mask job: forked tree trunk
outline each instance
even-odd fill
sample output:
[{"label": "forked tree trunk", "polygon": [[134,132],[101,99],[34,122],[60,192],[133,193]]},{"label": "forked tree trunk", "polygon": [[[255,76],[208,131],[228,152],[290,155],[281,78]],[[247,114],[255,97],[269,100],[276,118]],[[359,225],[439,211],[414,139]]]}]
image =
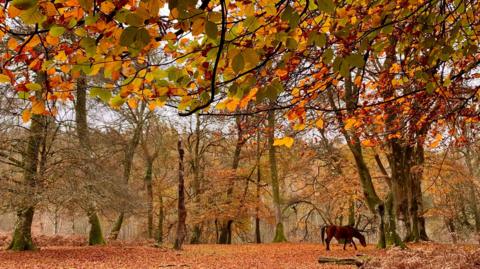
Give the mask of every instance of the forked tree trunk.
[{"label": "forked tree trunk", "polygon": [[269,158],[271,178],[273,201],[275,209],[275,222],[276,220],[275,234],[273,242],[286,242],[287,240],[284,232],[284,228],[282,220],[281,200],[280,195],[278,175],[276,157],[276,149],[274,145],[275,121],[275,110],[268,110],[268,126],[267,126],[269,153]]},{"label": "forked tree trunk", "polygon": [[178,191],[178,221],[177,226],[176,237],[174,245],[174,249],[178,250],[182,249],[183,244],[186,236],[186,218],[187,214],[185,206],[185,202],[184,179],[184,165],[183,161],[184,155],[184,150],[182,144],[181,137],[178,141],[179,165]]},{"label": "forked tree trunk", "polygon": [[[356,134],[345,129],[345,126],[343,120],[343,115],[337,108],[332,92],[328,90],[327,94],[328,100],[332,108],[336,110],[336,117],[341,129],[341,131],[354,158],[363,192],[368,207],[371,213],[377,216],[379,222],[378,225],[379,240],[377,246],[380,248],[385,248],[387,244],[386,238],[387,233],[392,234],[396,234],[396,226],[386,225],[384,220],[386,206],[382,200],[378,196],[375,189],[370,172],[367,165],[362,152],[362,148],[360,140]],[[353,116],[356,104],[354,91],[354,86],[351,79],[351,74],[345,78],[345,93],[344,100],[346,104],[347,112],[350,116]]]},{"label": "forked tree trunk", "polygon": [[[76,128],[78,140],[84,154],[85,158],[89,158],[89,154],[91,150],[88,128],[87,119],[86,96],[86,86],[87,88],[85,77],[81,76],[77,82],[77,95],[75,107],[76,123]],[[89,245],[100,245],[105,244],[100,221],[98,216],[96,212],[95,206],[93,202],[87,201],[89,210],[87,211],[88,221],[90,225],[89,238]],[[93,172],[87,167],[87,177],[94,177]],[[91,166],[88,161],[87,166]]]},{"label": "forked tree trunk", "polygon": [[[139,144],[143,127],[143,119],[139,119],[135,127],[134,132],[131,138],[126,146],[124,154],[123,167],[123,180],[125,185],[128,185],[131,173],[135,151]],[[124,208],[120,213],[111,230],[109,237],[110,239],[115,240],[117,239],[121,229],[124,220],[125,214]],[[144,102],[141,105],[141,111],[142,115],[138,118],[143,117],[143,113],[145,106]]]}]

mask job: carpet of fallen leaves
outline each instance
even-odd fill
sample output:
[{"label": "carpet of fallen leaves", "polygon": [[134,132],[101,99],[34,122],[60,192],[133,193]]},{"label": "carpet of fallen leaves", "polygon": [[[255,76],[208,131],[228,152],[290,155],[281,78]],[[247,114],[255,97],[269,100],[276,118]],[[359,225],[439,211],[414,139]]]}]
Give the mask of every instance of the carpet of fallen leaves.
[{"label": "carpet of fallen leaves", "polygon": [[[42,247],[39,251],[23,252],[0,251],[0,268],[148,268],[313,268],[357,268],[353,266],[327,265],[320,265],[317,261],[320,256],[329,257],[354,257],[358,255],[365,255],[371,258],[364,268],[399,268],[403,269],[430,268],[459,268],[463,269],[480,268],[480,247],[471,245],[450,245],[430,243],[409,245],[407,250],[394,249],[380,250],[371,245],[356,251],[350,247],[344,252],[341,245],[334,244],[332,251],[327,252],[322,244],[293,243],[271,244],[211,245],[185,245],[183,251],[175,251],[167,247],[155,248],[149,241],[132,243],[118,243],[111,245],[98,247],[78,246],[56,246]],[[57,240],[58,244],[65,242]]]}]

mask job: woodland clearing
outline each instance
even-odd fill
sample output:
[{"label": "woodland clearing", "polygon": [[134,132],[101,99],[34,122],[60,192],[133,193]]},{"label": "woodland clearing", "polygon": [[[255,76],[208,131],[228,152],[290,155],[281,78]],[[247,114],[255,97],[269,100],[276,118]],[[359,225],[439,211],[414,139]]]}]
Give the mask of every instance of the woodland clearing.
[{"label": "woodland clearing", "polygon": [[132,244],[105,246],[75,247],[71,246],[43,247],[40,251],[22,252],[0,251],[0,268],[356,268],[356,266],[320,265],[317,261],[320,256],[331,257],[352,257],[358,254],[366,255],[372,258],[365,267],[370,268],[466,268],[480,268],[480,247],[469,245],[458,245],[430,243],[414,244],[408,244],[408,250],[391,249],[383,250],[376,249],[374,245],[369,245],[356,251],[348,246],[346,251],[342,250],[342,246],[334,243],[331,251],[327,252],[323,244],[299,243],[274,243],[266,244],[219,245],[215,244],[185,245],[183,251],[177,251],[164,247],[156,248],[146,244]]}]

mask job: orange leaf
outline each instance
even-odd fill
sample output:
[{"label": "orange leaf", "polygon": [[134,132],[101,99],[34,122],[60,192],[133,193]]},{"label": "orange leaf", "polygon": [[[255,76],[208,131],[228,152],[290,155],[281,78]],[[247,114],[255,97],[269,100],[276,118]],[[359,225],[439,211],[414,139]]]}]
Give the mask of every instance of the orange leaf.
[{"label": "orange leaf", "polygon": [[22,119],[24,123],[25,123],[29,122],[31,118],[31,114],[30,110],[27,109],[23,111],[22,114]]},{"label": "orange leaf", "polygon": [[17,48],[18,44],[18,43],[14,38],[10,38],[7,43],[7,47],[11,50],[15,50]]},{"label": "orange leaf", "polygon": [[43,114],[45,111],[45,107],[43,102],[37,101],[36,100],[32,102],[32,107],[31,112],[34,114]]}]

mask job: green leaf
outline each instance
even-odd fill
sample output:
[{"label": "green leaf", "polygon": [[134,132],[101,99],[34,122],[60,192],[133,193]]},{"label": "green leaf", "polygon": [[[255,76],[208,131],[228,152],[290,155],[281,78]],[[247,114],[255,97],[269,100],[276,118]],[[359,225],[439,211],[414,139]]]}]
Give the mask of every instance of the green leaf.
[{"label": "green leaf", "polygon": [[20,10],[27,10],[33,7],[37,4],[38,0],[13,0],[12,3],[12,5],[16,8]]},{"label": "green leaf", "polygon": [[42,22],[46,20],[46,16],[44,16],[42,12],[39,10],[38,6],[35,6],[31,8],[27,10],[26,10],[20,14],[20,18],[27,24],[34,24],[38,23],[39,24],[44,23]]},{"label": "green leaf", "polygon": [[88,37],[84,37],[86,38],[82,38],[80,42],[80,47],[84,48],[87,53],[87,56],[93,57],[91,56],[95,55],[96,49],[96,43],[95,39]]},{"label": "green leaf", "polygon": [[24,91],[20,91],[19,93],[18,91],[18,98],[25,100],[27,100],[30,96],[30,94],[29,93]]},{"label": "green leaf", "polygon": [[131,45],[135,42],[136,33],[138,29],[137,27],[130,26],[123,30],[121,35],[120,38],[120,45],[124,46],[128,46],[127,47]]},{"label": "green leaf", "polygon": [[334,55],[333,49],[329,48],[328,49],[324,51],[322,59],[323,63],[328,64],[330,64],[332,62]]},{"label": "green leaf", "polygon": [[426,91],[428,94],[432,94],[435,91],[436,87],[435,83],[433,82],[429,82],[426,86]]},{"label": "green leaf", "polygon": [[347,62],[350,67],[356,67],[361,68],[363,67],[365,63],[363,59],[363,56],[358,54],[351,54],[345,58],[346,63]]},{"label": "green leaf", "polygon": [[210,39],[216,40],[218,35],[218,29],[216,24],[210,21],[207,21],[205,24],[205,29],[207,37],[212,38]]},{"label": "green leaf", "polygon": [[288,38],[286,41],[286,45],[288,49],[292,50],[296,50],[298,46],[298,45],[297,41],[293,38]]},{"label": "green leaf", "polygon": [[136,38],[136,42],[140,44],[142,48],[149,44],[150,40],[150,36],[148,32],[145,28],[140,28],[137,33]]},{"label": "green leaf", "polygon": [[94,24],[99,19],[99,15],[98,14],[94,16],[92,15],[90,15],[85,18],[85,25],[89,26],[90,25]]},{"label": "green leaf", "polygon": [[129,13],[126,17],[126,23],[132,26],[136,26],[139,27],[143,25],[144,24],[142,18],[136,14],[134,13]]},{"label": "green leaf", "polygon": [[93,5],[94,1],[92,0],[79,0],[79,3],[83,10],[87,11],[88,12],[93,9]]},{"label": "green leaf", "polygon": [[55,36],[53,37],[58,37],[62,35],[65,31],[66,30],[63,26],[59,26],[55,25],[56,26],[52,26],[49,31],[50,35]]},{"label": "green leaf", "polygon": [[240,53],[238,53],[233,59],[232,63],[232,67],[235,73],[237,73],[241,72],[244,68],[244,59],[242,54]]},{"label": "green leaf", "polygon": [[100,98],[103,102],[108,103],[112,96],[111,91],[110,91],[106,89],[94,87],[90,91],[90,96],[92,97],[96,97]]},{"label": "green leaf", "polygon": [[334,12],[335,10],[335,5],[333,1],[334,0],[318,0],[318,7],[320,10],[330,14]]},{"label": "green leaf", "polygon": [[133,26],[128,26],[122,33],[120,37],[120,45],[129,47],[130,48],[135,48],[140,49],[146,46],[150,41],[150,36],[148,32],[145,28],[140,28]]},{"label": "green leaf", "polygon": [[114,106],[120,106],[124,104],[126,100],[121,97],[120,95],[118,95],[114,96],[114,97],[110,99],[110,103]]},{"label": "green leaf", "polygon": [[308,39],[308,45],[313,45],[318,47],[322,47],[326,45],[326,43],[327,39],[326,34],[323,33],[311,32]]},{"label": "green leaf", "polygon": [[42,86],[40,84],[36,83],[28,83],[24,86],[28,89],[34,91],[38,91],[42,90]]}]

